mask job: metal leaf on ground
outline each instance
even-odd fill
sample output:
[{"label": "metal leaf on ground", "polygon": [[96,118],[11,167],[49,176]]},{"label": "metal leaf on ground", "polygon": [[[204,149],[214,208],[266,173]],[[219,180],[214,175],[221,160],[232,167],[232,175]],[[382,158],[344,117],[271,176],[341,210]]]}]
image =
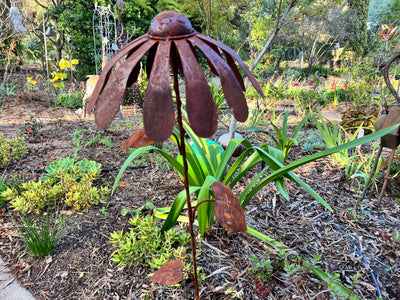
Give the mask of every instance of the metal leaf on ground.
[{"label": "metal leaf on ground", "polygon": [[183,269],[183,265],[182,261],[176,260],[172,261],[170,261],[161,266],[159,270],[155,272],[151,279],[150,280],[151,282],[156,283],[167,285],[174,285],[178,283],[182,280],[183,275],[182,271]]}]

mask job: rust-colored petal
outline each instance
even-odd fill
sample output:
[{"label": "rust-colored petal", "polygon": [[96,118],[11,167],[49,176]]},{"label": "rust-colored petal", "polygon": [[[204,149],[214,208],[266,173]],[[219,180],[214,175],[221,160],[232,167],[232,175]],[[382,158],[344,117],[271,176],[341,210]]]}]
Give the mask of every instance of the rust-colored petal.
[{"label": "rust-colored petal", "polygon": [[92,111],[97,101],[99,96],[108,80],[109,77],[114,66],[122,57],[148,40],[148,35],[146,34],[136,39],[130,43],[125,47],[118,52],[107,64],[102,71],[101,75],[92,94],[90,101],[88,104],[87,111],[90,112]]},{"label": "rust-colored petal", "polygon": [[218,222],[226,229],[232,232],[240,232],[247,231],[246,221],[243,209],[240,204],[238,198],[232,191],[230,187],[220,182],[217,181],[212,184],[212,190],[216,199],[215,204],[215,215]]},{"label": "rust-colored petal", "polygon": [[167,285],[174,285],[178,283],[182,280],[183,274],[182,272],[183,268],[183,262],[179,260],[174,260],[166,263],[157,270],[154,274],[150,280],[150,282],[162,284]]},{"label": "rust-colored petal", "polygon": [[222,88],[227,102],[229,106],[232,110],[235,117],[238,121],[243,122],[247,120],[248,114],[248,109],[245,97],[242,89],[240,84],[233,73],[229,66],[221,56],[217,53],[202,40],[194,36],[188,39],[197,47],[201,50],[208,59],[210,63],[214,66],[220,78]]},{"label": "rust-colored petal", "polygon": [[259,94],[264,97],[263,91],[262,90],[257,81],[246,65],[238,54],[233,50],[222,43],[215,40],[209,37],[199,33],[197,33],[196,36],[201,39],[209,43],[215,44],[225,52],[232,56],[239,64],[242,69],[243,70],[255,89],[256,89]]},{"label": "rust-colored petal", "polygon": [[243,91],[245,91],[245,87],[242,76],[241,75],[239,69],[238,69],[234,60],[230,54],[225,51],[223,51],[225,55],[228,65],[230,66],[236,77],[241,86]]},{"label": "rust-colored petal", "polygon": [[154,144],[154,143],[155,142],[150,139],[149,139],[144,130],[144,128],[142,128],[142,129],[134,133],[121,145],[120,149],[133,148],[138,148],[148,146]]},{"label": "rust-colored petal", "polygon": [[119,111],[120,106],[122,102],[127,85],[127,82],[132,72],[137,77],[139,73],[139,61],[156,42],[153,40],[149,40],[138,49],[136,50],[135,55],[131,55],[126,61],[121,64],[115,72],[111,74],[110,78],[103,91],[100,95],[96,104],[95,117],[96,124],[101,128],[103,128],[110,124],[114,118],[115,114]]},{"label": "rust-colored petal", "polygon": [[157,50],[157,46],[154,46],[149,50],[145,64],[147,77],[147,80],[149,80],[151,76],[151,71],[153,66],[155,55]]},{"label": "rust-colored petal", "polygon": [[[226,60],[228,64],[232,70],[236,78],[241,86],[243,91],[245,91],[245,88],[243,80],[239,70],[238,69],[232,57],[227,52],[223,51],[226,58]],[[209,46],[218,54],[222,57],[219,49],[215,44],[206,42],[208,46]],[[208,64],[211,66],[213,65]]]},{"label": "rust-colored petal", "polygon": [[143,116],[144,128],[147,136],[155,142],[162,142],[168,139],[172,133],[174,124],[174,108],[170,85],[169,74],[170,76],[169,65],[170,48],[171,42],[169,41],[159,41],[151,76],[148,83],[143,111]]},{"label": "rust-colored petal", "polygon": [[182,66],[186,90],[186,108],[190,125],[196,134],[201,137],[209,137],[214,134],[217,128],[217,110],[209,87],[202,70],[192,50],[186,40],[175,40],[174,42],[177,48]]}]

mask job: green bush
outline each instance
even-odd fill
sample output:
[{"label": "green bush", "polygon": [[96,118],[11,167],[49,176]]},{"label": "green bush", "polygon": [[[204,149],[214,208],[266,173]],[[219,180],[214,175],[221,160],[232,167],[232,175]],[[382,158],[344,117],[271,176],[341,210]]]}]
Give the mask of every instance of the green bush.
[{"label": "green bush", "polygon": [[68,91],[68,93],[62,93],[57,99],[57,105],[59,106],[73,109],[82,108],[82,100],[85,93],[83,90],[79,90],[75,91]]},{"label": "green bush", "polygon": [[100,203],[104,203],[109,193],[108,187],[97,188],[92,186],[94,180],[98,178],[100,173],[99,169],[99,165],[94,163],[97,166],[86,170],[81,165],[90,164],[81,161],[69,166],[65,164],[59,163],[58,165],[63,167],[56,168],[44,178],[42,177],[44,181],[40,180],[37,182],[31,181],[23,183],[18,190],[14,187],[8,188],[1,193],[1,197],[8,201],[14,209],[25,213],[38,212],[44,208],[60,202],[78,211],[88,209],[92,206]]},{"label": "green bush", "polygon": [[5,166],[12,160],[17,160],[24,157],[28,152],[26,147],[24,143],[24,139],[21,137],[10,139],[6,139],[3,134],[0,134],[0,167],[4,167]]},{"label": "green bush", "polygon": [[176,259],[180,260],[184,262],[190,260],[190,255],[187,255],[187,252],[190,248],[189,244],[190,240],[189,234],[171,229],[162,233],[152,215],[144,217],[137,216],[129,220],[129,224],[132,225],[127,232],[120,231],[111,233],[110,243],[118,249],[111,259],[119,268],[127,265],[130,267],[135,264],[142,264],[150,266],[152,268],[157,269],[168,261]]},{"label": "green bush", "polygon": [[300,132],[298,135],[298,142],[301,147],[302,152],[309,153],[313,153],[327,149],[328,147],[324,141],[324,140],[318,130],[314,129],[316,130],[311,130]]},{"label": "green bush", "polygon": [[326,100],[323,94],[319,92],[314,89],[301,89],[294,92],[293,92],[292,96],[294,99],[296,105],[303,113],[316,111],[317,109],[321,107],[325,107],[327,104]]},{"label": "green bush", "polygon": [[340,102],[343,102],[347,100],[348,98],[348,94],[347,90],[343,88],[339,88],[333,89],[332,88],[323,91],[325,99],[326,99],[328,103],[333,103],[337,105],[339,101]]}]

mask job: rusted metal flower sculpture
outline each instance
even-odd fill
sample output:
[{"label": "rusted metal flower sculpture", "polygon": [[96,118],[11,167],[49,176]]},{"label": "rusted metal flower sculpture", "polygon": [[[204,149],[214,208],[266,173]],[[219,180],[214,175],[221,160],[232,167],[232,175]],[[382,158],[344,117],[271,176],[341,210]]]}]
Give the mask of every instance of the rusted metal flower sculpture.
[{"label": "rusted metal flower sculpture", "polygon": [[[234,60],[236,60],[255,88],[262,96],[262,90],[249,70],[239,56],[230,48],[214,40],[195,31],[192,27],[189,20],[181,13],[174,11],[164,11],[156,16],[152,21],[148,33],[138,38],[129,44],[114,56],[104,68],[95,88],[88,106],[89,113],[95,106],[95,119],[98,126],[103,128],[111,123],[121,104],[126,88],[137,80],[140,70],[140,61],[147,53],[146,69],[149,80],[143,110],[144,128],[145,134],[140,131],[127,140],[126,144],[137,144],[146,145],[152,142],[163,142],[171,136],[175,121],[174,104],[170,84],[170,64],[173,76],[173,85],[176,97],[177,111],[177,119],[180,135],[179,151],[183,157],[184,180],[189,220],[189,230],[191,237],[195,297],[199,300],[196,260],[196,247],[193,229],[194,213],[191,205],[188,178],[188,168],[184,140],[184,134],[178,78],[178,73],[182,73],[185,81],[186,101],[186,109],[190,125],[194,132],[201,137],[208,137],[215,133],[217,126],[217,110],[211,92],[196,55],[196,48],[203,53],[213,73],[220,78],[221,84],[228,104],[237,120],[244,122],[248,116],[248,108],[244,95],[245,85]],[[234,226],[234,218],[238,215],[237,211],[225,213],[223,209],[229,209],[231,202],[226,201],[220,205],[218,216],[223,219],[225,215],[229,216],[228,224],[230,230],[245,230],[245,223],[240,226]],[[113,72],[114,65],[125,56],[126,60]],[[229,197],[230,193],[222,193],[220,198]]]},{"label": "rusted metal flower sculpture", "polygon": [[[152,21],[148,33],[136,39],[116,54],[105,67],[93,92],[88,108],[89,113],[96,106],[95,115],[96,123],[99,127],[103,128],[110,124],[118,111],[126,88],[136,81],[139,75],[141,59],[147,54],[146,69],[149,80],[143,110],[144,127],[147,137],[156,142],[162,142],[170,137],[173,129],[175,118],[174,107],[170,85],[170,64],[171,62],[174,79],[179,71],[183,74],[186,87],[186,109],[190,125],[196,134],[201,137],[208,137],[215,133],[217,126],[217,111],[208,85],[195,53],[194,48],[198,49],[204,54],[213,73],[219,77],[228,104],[237,120],[243,122],[248,118],[248,110],[244,94],[244,82],[234,61],[236,60],[257,91],[262,95],[262,90],[240,57],[233,50],[221,43],[199,33],[193,29],[189,20],[181,13],[174,11],[164,11],[156,16]],[[114,66],[123,56],[127,56],[125,61],[112,73]]]}]

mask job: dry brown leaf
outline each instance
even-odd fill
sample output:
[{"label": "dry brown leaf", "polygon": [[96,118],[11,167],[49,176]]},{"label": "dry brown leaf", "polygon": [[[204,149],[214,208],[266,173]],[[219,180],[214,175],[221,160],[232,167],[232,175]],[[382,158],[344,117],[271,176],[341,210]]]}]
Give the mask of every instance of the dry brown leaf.
[{"label": "dry brown leaf", "polygon": [[229,186],[223,184],[223,183],[217,181],[213,183],[212,188],[214,195],[216,199],[215,204],[215,215],[218,222],[226,229],[231,232],[238,232],[247,231],[246,221],[245,218],[244,211],[239,202],[238,198],[232,191]]},{"label": "dry brown leaf", "polygon": [[159,270],[155,272],[150,281],[154,283],[158,283],[166,285],[173,285],[179,283],[182,279],[183,273],[182,275],[183,263],[179,260],[174,260],[166,263],[162,266],[161,266]]}]

